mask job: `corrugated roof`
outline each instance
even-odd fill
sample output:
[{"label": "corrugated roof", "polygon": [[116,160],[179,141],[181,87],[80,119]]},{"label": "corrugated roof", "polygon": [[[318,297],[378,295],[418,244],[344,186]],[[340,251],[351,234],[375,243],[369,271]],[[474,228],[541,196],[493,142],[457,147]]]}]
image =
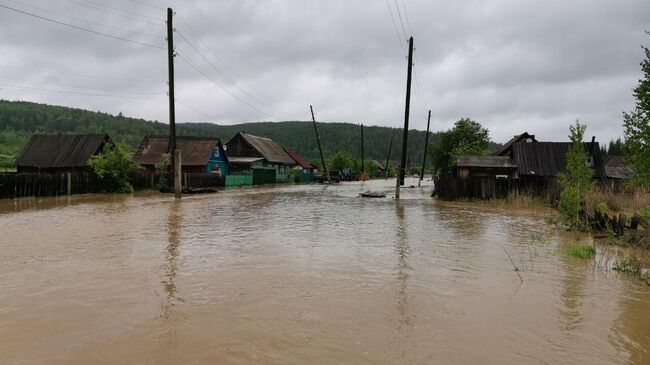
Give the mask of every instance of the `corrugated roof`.
[{"label": "corrugated roof", "polygon": [[17,166],[32,167],[40,169],[53,168],[80,168],[85,167],[92,156],[98,154],[106,143],[112,143],[108,134],[88,134],[86,135],[32,135],[16,162]]},{"label": "corrugated roof", "polygon": [[[513,158],[518,168],[518,174],[521,176],[525,175],[546,176],[554,177],[566,171],[566,154],[572,144],[571,142],[539,142],[535,143],[517,142],[512,145]],[[603,162],[601,156],[598,141],[592,147],[592,143],[583,143],[586,152],[589,154],[593,151],[594,172],[596,177],[601,178],[606,176]]]},{"label": "corrugated roof", "polygon": [[484,167],[507,168],[515,168],[518,166],[511,159],[509,156],[460,156],[457,160],[457,167]]},{"label": "corrugated roof", "polygon": [[[181,162],[183,166],[205,166],[215,148],[220,142],[219,138],[209,137],[176,136],[176,146],[181,152]],[[133,158],[136,163],[143,165],[154,165],[159,164],[169,157],[168,144],[169,146],[169,136],[148,136],[143,139]]]},{"label": "corrugated roof", "polygon": [[296,163],[304,169],[314,169],[314,166],[312,165],[306,160],[301,156],[295,152],[286,151],[286,152],[295,162]]},{"label": "corrugated roof", "polygon": [[280,145],[270,139],[256,136],[244,133],[240,133],[244,140],[252,146],[256,150],[263,155],[266,160],[273,163],[279,163],[287,165],[293,165],[295,164],[294,160],[290,157]]},{"label": "corrugated roof", "polygon": [[232,156],[228,158],[229,162],[233,164],[247,164],[262,160],[264,160],[264,158],[260,157],[236,157]]}]

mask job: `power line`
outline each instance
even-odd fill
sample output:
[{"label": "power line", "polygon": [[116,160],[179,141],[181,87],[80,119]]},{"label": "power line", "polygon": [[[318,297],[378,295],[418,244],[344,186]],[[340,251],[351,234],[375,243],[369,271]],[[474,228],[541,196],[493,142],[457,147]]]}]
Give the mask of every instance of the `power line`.
[{"label": "power line", "polygon": [[181,32],[177,30],[176,32],[195,52],[209,65],[217,72],[220,74],[236,88],[245,95],[250,98],[258,104],[265,107],[274,112],[278,112],[278,111],[266,104],[247,92],[236,84],[237,83],[230,79],[224,73],[211,62],[191,43]]},{"label": "power line", "polygon": [[135,0],[130,0],[130,1],[143,5],[160,10],[167,10],[163,7],[162,7],[150,4],[143,1]]},{"label": "power line", "polygon": [[189,103],[184,101],[177,98],[176,99],[175,101],[187,108],[207,118],[216,121],[219,119],[213,116],[202,111],[198,108]]},{"label": "power line", "polygon": [[408,35],[405,29],[401,14],[397,0],[395,0],[395,6],[397,10],[398,15],[402,30],[405,38],[408,38]]},{"label": "power line", "polygon": [[161,22],[160,18],[155,17],[124,9],[110,6],[104,4],[89,0],[83,0],[81,1],[99,6],[118,11],[146,18]]},{"label": "power line", "polygon": [[404,55],[406,54],[406,50],[404,46],[403,41],[399,33],[392,10],[392,9],[388,1],[389,0],[386,0],[386,2],[390,16],[395,32],[396,35],[401,49],[402,49]]},{"label": "power line", "polygon": [[50,10],[27,4],[14,0],[7,0],[7,1],[26,7],[57,16],[67,18],[76,21],[92,25],[100,26],[114,29],[150,37],[164,39],[164,38],[159,35],[148,33],[141,32],[134,30],[123,28],[117,26],[99,23],[63,14]]},{"label": "power line", "polygon": [[408,14],[406,5],[405,0],[402,0],[403,7],[406,21],[408,30],[411,35],[413,35]]},{"label": "power line", "polygon": [[77,73],[57,71],[53,71],[23,66],[7,65],[0,64],[0,67],[14,68],[27,70],[58,75],[73,76],[85,78],[100,79],[122,81],[140,82],[153,83],[165,83],[159,80],[154,80],[131,78],[123,78],[102,76],[81,74]]},{"label": "power line", "polygon": [[139,45],[163,50],[167,50],[165,48],[155,45],[147,43],[137,41],[94,30],[63,22],[53,19],[38,15],[1,4],[0,3],[0,8],[3,8],[26,15],[32,17],[75,29],[98,35]]},{"label": "power line", "polygon": [[4,84],[0,83],[0,90],[10,90],[27,92],[56,93],[79,95],[87,96],[108,97],[112,97],[129,99],[150,100],[161,100],[161,98],[156,98],[141,96],[139,96],[136,94],[131,95],[127,94],[107,94],[70,90],[65,90],[42,88],[25,86],[8,84]]},{"label": "power line", "polygon": [[[39,84],[48,85],[55,85],[61,87],[76,89],[83,89],[98,92],[116,92],[118,91],[104,89],[90,88],[81,86],[65,85],[57,83],[47,82],[39,82]],[[5,79],[17,81],[28,82],[35,82],[28,79],[11,77],[9,76],[0,76],[0,79]],[[143,95],[155,95],[164,94],[164,92],[134,92],[128,94]]]},{"label": "power line", "polygon": [[68,0],[75,4],[96,10],[102,12],[109,14],[123,17],[128,19],[133,20],[152,25],[156,25],[159,26],[164,24],[164,22],[157,23],[144,19],[135,17],[120,13],[111,11],[104,8],[99,7],[78,1],[74,0]]},{"label": "power line", "polygon": [[[202,41],[200,36],[193,30],[189,23],[184,20],[182,16],[176,15],[183,24],[190,32],[194,36],[201,46],[209,51],[215,59],[221,63],[225,68],[229,69],[236,79],[239,73],[234,68],[229,65],[221,58],[207,45]],[[249,96],[259,103],[267,106],[271,110],[275,112],[282,114],[288,114],[276,110],[269,105],[261,101],[251,95]],[[263,96],[269,102],[270,98],[257,88],[249,84],[249,86]],[[237,82],[230,80],[229,81],[237,87]],[[226,75],[222,73],[227,80],[228,78]],[[245,93],[245,91],[241,91]]]},{"label": "power line", "polygon": [[278,118],[261,110],[253,105],[244,100],[235,94],[219,83],[215,81],[207,75],[192,63],[186,58],[179,53],[177,56],[205,78],[208,81],[212,83],[234,98],[241,102],[241,103],[258,112],[271,118],[277,120],[281,120]]}]

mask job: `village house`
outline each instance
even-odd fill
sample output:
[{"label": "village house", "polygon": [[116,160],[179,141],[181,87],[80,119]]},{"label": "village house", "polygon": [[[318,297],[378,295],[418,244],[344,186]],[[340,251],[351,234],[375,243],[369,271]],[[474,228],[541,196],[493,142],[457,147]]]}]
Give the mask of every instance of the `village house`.
[{"label": "village house", "polygon": [[[181,169],[183,173],[194,173],[225,176],[229,174],[229,169],[228,158],[220,139],[211,137],[202,137],[176,136],[176,148],[181,151]],[[132,159],[146,170],[151,172],[155,172],[158,166],[169,160],[170,156],[168,136],[146,136],[143,139]]]},{"label": "village house", "polygon": [[295,169],[300,170],[302,175],[312,175],[316,173],[316,168],[305,159],[301,156],[295,152],[286,151],[287,154],[293,159],[296,164]]},{"label": "village house", "polygon": [[386,167],[384,167],[384,165],[379,162],[375,160],[372,160],[371,162],[374,166],[376,170],[375,171],[375,177],[386,177],[387,171]]},{"label": "village house", "polygon": [[240,132],[235,135],[226,145],[226,149],[233,175],[253,175],[253,185],[269,183],[280,183],[287,182],[289,169],[297,164],[285,151],[279,144],[268,138],[260,137]]},{"label": "village house", "polygon": [[16,164],[18,173],[52,173],[75,172],[89,172],[92,170],[88,164],[91,157],[101,153],[106,145],[114,145],[110,138],[107,134],[68,135],[56,134],[58,135],[32,135],[17,159]]},{"label": "village house", "polygon": [[634,176],[634,171],[628,164],[626,160],[625,156],[610,156],[605,160],[604,165],[605,171],[608,184],[612,189],[618,189],[623,186],[626,182]]},{"label": "village house", "polygon": [[456,173],[457,177],[464,178],[480,177],[503,178],[517,178],[517,166],[509,156],[461,156],[457,158]]}]

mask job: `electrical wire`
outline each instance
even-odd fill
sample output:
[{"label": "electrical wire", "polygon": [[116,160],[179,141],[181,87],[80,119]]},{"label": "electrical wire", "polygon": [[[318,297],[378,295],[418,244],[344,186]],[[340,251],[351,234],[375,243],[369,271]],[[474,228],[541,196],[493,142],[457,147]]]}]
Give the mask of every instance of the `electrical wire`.
[{"label": "electrical wire", "polygon": [[177,54],[178,57],[201,75],[208,81],[212,83],[222,90],[248,107],[253,110],[264,115],[276,120],[280,120],[281,119],[264,111],[249,103],[235,94],[219,83],[211,78],[202,71],[181,54]]},{"label": "electrical wire", "polygon": [[163,7],[157,6],[156,5],[152,5],[143,1],[135,0],[130,0],[130,1],[143,5],[160,10],[167,10]]},{"label": "electrical wire", "polygon": [[404,36],[407,40],[408,36],[408,35],[405,29],[401,14],[397,0],[394,0],[395,5],[401,26]]},{"label": "electrical wire", "polygon": [[160,22],[154,22],[144,19],[116,12],[111,11],[104,8],[85,3],[75,0],[68,0],[77,5],[83,6],[92,9],[109,14],[123,17],[127,19],[133,20],[148,24],[157,26],[164,25],[164,21],[160,20]]},{"label": "electrical wire", "polygon": [[[111,90],[94,88],[85,87],[81,86],[67,85],[57,83],[49,82],[39,82],[39,84],[46,85],[52,85],[60,87],[76,89],[83,89],[92,91],[97,92],[116,92],[115,90]],[[32,80],[1,75],[0,79],[4,79],[16,81],[27,82],[35,82]],[[144,95],[158,95],[166,93],[164,92],[135,92],[129,94]]]},{"label": "electrical wire", "polygon": [[69,72],[57,71],[53,71],[36,68],[21,66],[10,65],[6,65],[0,64],[0,68],[4,67],[9,68],[21,69],[26,70],[58,75],[73,76],[85,78],[110,80],[121,81],[141,82],[146,83],[153,83],[157,84],[166,82],[158,80],[141,79],[133,78],[123,78],[103,76],[82,74]]},{"label": "electrical wire", "polygon": [[176,32],[201,58],[217,72],[243,94],[247,96],[255,102],[261,106],[263,106],[275,113],[285,114],[280,112],[279,112],[263,102],[258,99],[237,85],[237,83],[231,79],[211,62],[190,42],[181,32],[177,30]]},{"label": "electrical wire", "polygon": [[403,55],[406,55],[406,50],[403,43],[404,41],[399,33],[399,31],[397,27],[390,3],[386,0],[386,4],[388,8],[389,14],[398,40],[400,47],[402,50]]},{"label": "electrical wire", "polygon": [[193,111],[205,117],[214,121],[218,120],[219,119],[209,114],[202,111],[198,108],[191,104],[183,100],[176,98],[176,100],[175,101],[188,109]]},{"label": "electrical wire", "polygon": [[148,18],[157,21],[161,22],[161,19],[159,18],[144,14],[120,8],[114,7],[97,2],[90,0],[82,0],[82,1],[109,9],[114,10],[141,17],[146,18]]},{"label": "electrical wire", "polygon": [[143,96],[139,96],[136,94],[131,95],[127,94],[107,94],[70,90],[65,90],[42,88],[25,86],[8,84],[4,84],[0,83],[0,91],[5,90],[10,90],[26,92],[47,93],[56,93],[78,95],[88,96],[105,97],[111,97],[128,99],[151,100],[161,100],[161,98],[156,98]]},{"label": "electrical wire", "polygon": [[409,31],[409,34],[413,35],[408,14],[406,5],[405,0],[402,0],[403,7],[408,31]]},{"label": "electrical wire", "polygon": [[5,0],[15,4],[37,10],[46,13],[69,19],[75,21],[85,23],[91,25],[101,26],[135,34],[141,35],[158,39],[166,39],[158,34],[146,33],[134,30],[123,28],[117,26],[99,23],[63,14],[50,10],[27,4],[14,0]]},{"label": "electrical wire", "polygon": [[28,12],[4,5],[5,4],[0,4],[0,8],[3,8],[9,10],[38,19],[79,30],[98,35],[139,45],[163,50],[166,50],[166,48],[151,44],[137,41],[130,39],[94,30],[63,22]]}]

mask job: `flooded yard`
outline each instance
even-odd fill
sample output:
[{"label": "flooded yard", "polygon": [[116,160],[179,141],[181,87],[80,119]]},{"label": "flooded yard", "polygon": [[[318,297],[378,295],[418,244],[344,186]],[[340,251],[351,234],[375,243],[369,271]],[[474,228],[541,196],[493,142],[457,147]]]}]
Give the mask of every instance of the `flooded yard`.
[{"label": "flooded yard", "polygon": [[[85,196],[0,201],[0,364],[522,364],[649,364],[650,356],[650,287],[634,278],[598,266],[613,250],[600,250],[596,260],[577,260],[562,253],[568,239],[547,225],[539,212],[519,211],[502,212],[469,205],[446,204],[430,198],[431,186],[403,190],[399,205],[392,198],[393,179],[331,186],[315,185],[265,187],[227,191],[212,195],[184,197],[181,202],[156,193],[129,196]],[[386,199],[362,199],[357,194],[367,190],[384,190],[390,194]],[[512,268],[518,266],[523,282]]]}]

